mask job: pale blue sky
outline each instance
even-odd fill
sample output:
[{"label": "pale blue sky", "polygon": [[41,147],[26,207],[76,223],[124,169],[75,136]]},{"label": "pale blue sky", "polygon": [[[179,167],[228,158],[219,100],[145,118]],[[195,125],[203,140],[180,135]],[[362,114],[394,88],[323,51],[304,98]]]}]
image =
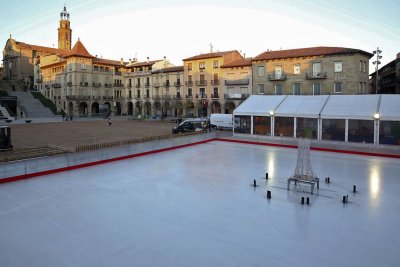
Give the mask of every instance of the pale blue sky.
[{"label": "pale blue sky", "polygon": [[149,0],[145,1],[131,0],[71,0],[67,1],[49,0],[40,1],[34,0],[14,0],[1,3],[2,9],[0,20],[0,44],[2,48],[10,34],[17,40],[32,44],[47,46],[57,46],[57,30],[59,23],[59,15],[65,3],[71,16],[71,21],[73,44],[80,38],[91,54],[117,60],[121,58],[127,60],[136,56],[140,60],[161,58],[165,55],[174,65],[182,65],[182,59],[201,53],[209,52],[211,42],[215,51],[235,50],[242,51],[248,57],[253,57],[269,49],[273,50],[298,48],[314,46],[338,46],[361,49],[371,53],[378,46],[383,51],[382,65],[392,61],[400,50],[400,0],[367,1],[339,0],[322,1],[284,0],[279,1],[263,0]]}]

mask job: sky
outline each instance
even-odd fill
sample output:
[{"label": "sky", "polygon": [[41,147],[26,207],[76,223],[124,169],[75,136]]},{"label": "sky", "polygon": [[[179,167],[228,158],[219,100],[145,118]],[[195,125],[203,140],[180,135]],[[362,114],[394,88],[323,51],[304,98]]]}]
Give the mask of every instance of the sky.
[{"label": "sky", "polygon": [[[70,15],[73,44],[80,39],[91,54],[114,60],[136,58],[140,61],[161,59],[165,56],[172,64],[183,65],[182,59],[204,53],[209,53],[212,45],[213,52],[222,51],[237,50],[247,57],[254,57],[268,50],[291,49],[318,46],[335,46],[359,49],[372,53],[378,47],[382,52],[381,67],[393,60],[400,51],[400,0],[363,1],[353,0],[282,0],[278,1],[268,0],[114,0],[40,0],[16,0],[10,1],[0,0],[2,8],[0,19],[0,44],[3,49],[10,33],[15,40],[31,44],[52,47],[57,47],[57,29],[59,25],[60,14],[65,4]],[[376,69],[372,64],[376,57],[370,59],[370,74]]]}]

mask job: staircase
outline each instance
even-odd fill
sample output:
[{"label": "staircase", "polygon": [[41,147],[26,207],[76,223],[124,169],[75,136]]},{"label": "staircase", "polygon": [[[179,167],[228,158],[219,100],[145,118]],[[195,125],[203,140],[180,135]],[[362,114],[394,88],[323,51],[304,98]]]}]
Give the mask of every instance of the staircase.
[{"label": "staircase", "polygon": [[18,100],[18,108],[23,111],[25,116],[31,118],[48,117],[52,117],[56,116],[51,112],[51,110],[43,106],[43,105],[39,100],[34,98],[30,92],[16,91],[10,91],[8,92],[10,96],[17,96]]},{"label": "staircase", "polygon": [[9,113],[5,107],[1,106],[0,107],[0,120],[6,120],[11,119],[11,117]]}]

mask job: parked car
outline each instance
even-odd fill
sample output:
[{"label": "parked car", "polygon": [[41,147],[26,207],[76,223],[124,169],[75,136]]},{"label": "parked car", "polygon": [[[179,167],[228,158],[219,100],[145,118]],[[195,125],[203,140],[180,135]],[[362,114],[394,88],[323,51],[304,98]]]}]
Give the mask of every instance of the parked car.
[{"label": "parked car", "polygon": [[200,131],[204,130],[205,125],[208,123],[208,119],[206,118],[194,118],[190,119],[187,119],[178,125],[173,127],[172,129],[172,133],[176,133],[183,132],[181,133],[190,132]]}]

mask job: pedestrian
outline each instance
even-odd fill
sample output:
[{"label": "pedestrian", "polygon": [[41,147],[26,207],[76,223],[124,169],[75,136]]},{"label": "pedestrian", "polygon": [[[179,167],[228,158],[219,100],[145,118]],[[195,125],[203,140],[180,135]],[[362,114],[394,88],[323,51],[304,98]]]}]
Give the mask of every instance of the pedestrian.
[{"label": "pedestrian", "polygon": [[62,118],[63,122],[65,119],[65,115],[66,114],[62,113]]},{"label": "pedestrian", "polygon": [[112,124],[111,119],[109,117],[108,119],[108,122],[109,128]]},{"label": "pedestrian", "polygon": [[23,116],[23,112],[21,110],[20,113],[21,119]]}]

